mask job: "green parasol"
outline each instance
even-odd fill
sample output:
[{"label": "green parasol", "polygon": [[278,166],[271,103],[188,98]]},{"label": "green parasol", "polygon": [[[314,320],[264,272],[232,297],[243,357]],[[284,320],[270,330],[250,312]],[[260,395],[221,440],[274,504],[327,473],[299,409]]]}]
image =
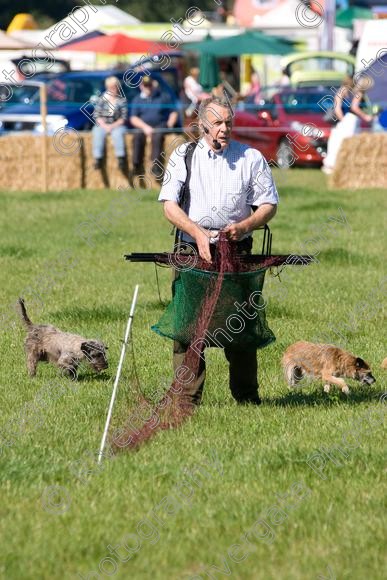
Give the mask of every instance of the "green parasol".
[{"label": "green parasol", "polygon": [[354,6],[343,10],[338,11],[336,15],[336,26],[344,28],[352,28],[353,24],[353,20],[358,19],[364,19],[368,20],[373,18],[373,14],[371,10]]},{"label": "green parasol", "polygon": [[228,56],[236,56],[246,54],[286,55],[296,51],[295,43],[283,37],[274,36],[270,36],[257,31],[253,31],[249,30],[241,34],[219,39],[206,39],[200,42],[190,43],[186,43],[182,46],[183,50],[210,54],[217,57]]},{"label": "green parasol", "polygon": [[204,91],[209,92],[215,87],[219,85],[220,81],[219,68],[218,63],[216,57],[211,54],[207,53],[202,53],[200,57],[199,67],[200,71],[199,82],[203,88]]}]

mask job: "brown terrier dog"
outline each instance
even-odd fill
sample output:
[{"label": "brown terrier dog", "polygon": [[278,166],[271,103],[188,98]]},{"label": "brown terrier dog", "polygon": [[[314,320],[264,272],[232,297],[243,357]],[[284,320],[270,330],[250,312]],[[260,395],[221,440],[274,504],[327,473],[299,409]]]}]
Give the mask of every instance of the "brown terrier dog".
[{"label": "brown terrier dog", "polygon": [[282,363],[288,384],[293,387],[305,376],[309,376],[322,379],[325,383],[324,388],[324,392],[329,392],[331,383],[341,387],[342,393],[349,394],[349,388],[342,377],[351,378],[369,385],[375,382],[369,366],[364,360],[332,345],[322,344],[317,344],[299,341],[288,347],[283,356]]},{"label": "brown terrier dog", "polygon": [[23,298],[19,298],[18,302],[18,306],[22,320],[28,332],[25,342],[25,347],[27,358],[27,366],[30,376],[35,376],[38,362],[50,362],[55,364],[58,368],[62,369],[65,375],[71,377],[74,381],[77,377],[77,369],[81,361],[87,361],[97,373],[109,367],[106,358],[106,351],[108,347],[101,342],[94,340],[87,340],[81,336],[61,331],[53,326],[49,325],[34,325],[28,317]]}]

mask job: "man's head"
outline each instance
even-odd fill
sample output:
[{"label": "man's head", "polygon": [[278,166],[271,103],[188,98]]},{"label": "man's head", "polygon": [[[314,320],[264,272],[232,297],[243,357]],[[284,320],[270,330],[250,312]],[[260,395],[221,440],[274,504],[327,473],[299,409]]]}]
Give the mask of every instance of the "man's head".
[{"label": "man's head", "polygon": [[142,92],[148,96],[152,94],[154,87],[155,89],[156,82],[149,76],[143,76],[141,81],[140,88]]},{"label": "man's head", "polygon": [[108,93],[115,95],[119,95],[120,93],[120,82],[118,78],[114,76],[110,76],[105,79],[105,86]]},{"label": "man's head", "polygon": [[[202,101],[199,108],[199,126],[209,147],[219,151],[224,149],[228,144],[230,140],[233,121],[233,116],[228,102],[217,97],[212,97]],[[214,148],[214,140],[221,145],[220,149]]]}]

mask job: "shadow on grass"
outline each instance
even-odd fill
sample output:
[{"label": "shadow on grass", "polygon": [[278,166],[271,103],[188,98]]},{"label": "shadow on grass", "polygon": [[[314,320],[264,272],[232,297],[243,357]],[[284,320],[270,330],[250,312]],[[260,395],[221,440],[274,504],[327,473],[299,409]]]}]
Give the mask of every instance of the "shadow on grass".
[{"label": "shadow on grass", "polygon": [[[17,195],[7,195],[2,192],[1,199],[5,201],[14,202],[18,202],[23,201],[35,203],[38,201],[44,202],[44,206],[50,203],[56,204],[60,200],[74,199],[78,199],[80,193],[83,195],[87,194],[87,190],[70,190],[66,191],[50,191],[49,196],[47,193],[33,192],[17,192]],[[93,196],[96,192],[93,191]]]},{"label": "shadow on grass", "polygon": [[[312,189],[308,187],[301,187],[284,183],[281,189],[281,195],[284,199],[289,198],[293,199],[299,198],[304,202],[309,193],[313,193]],[[278,182],[277,187],[279,184],[279,179]],[[337,203],[335,205],[337,208]],[[273,178],[276,180],[276,177]]]},{"label": "shadow on grass", "polygon": [[170,301],[170,299],[164,300],[162,296],[162,301],[160,302],[158,298],[153,301],[149,301],[142,305],[142,309],[146,312],[156,312],[158,313],[163,309],[169,305]]},{"label": "shadow on grass", "polygon": [[107,385],[110,381],[114,378],[110,375],[106,373],[93,374],[92,372],[88,373],[89,372],[85,371],[79,374],[76,382],[80,385],[83,383],[100,382],[106,382]]},{"label": "shadow on grass", "polygon": [[357,405],[364,402],[377,402],[379,397],[383,394],[383,391],[377,392],[371,389],[351,389],[349,395],[342,394],[339,390],[335,390],[333,386],[330,393],[328,394],[321,391],[309,393],[301,392],[288,392],[284,397],[264,398],[263,404],[282,407],[313,406],[333,406],[338,403],[342,403],[352,405]]},{"label": "shadow on grass", "polygon": [[373,263],[377,265],[380,264],[378,260],[369,255],[363,255],[350,252],[342,248],[330,248],[330,249],[323,251],[319,254],[319,260],[327,264],[342,265],[366,265],[368,266]]},{"label": "shadow on grass", "polygon": [[11,257],[17,259],[21,259],[28,258],[34,255],[34,252],[30,249],[26,248],[22,246],[6,245],[2,245],[0,248],[0,257]]},{"label": "shadow on grass", "polygon": [[[316,212],[317,210],[338,210],[338,206],[343,207],[343,203],[338,204],[337,200],[331,199],[333,200],[323,200],[319,201],[314,204],[307,204],[299,206],[297,210],[298,212],[309,211]],[[344,205],[344,211],[346,208]],[[322,225],[327,222],[323,222]],[[316,230],[318,227],[316,224]]]},{"label": "shadow on grass", "polygon": [[48,314],[53,321],[72,321],[76,322],[83,321],[89,321],[93,322],[98,321],[106,321],[127,320],[127,309],[114,306],[102,305],[104,306],[96,306],[91,308],[76,306],[68,307]]},{"label": "shadow on grass", "polygon": [[[275,318],[282,319],[284,318],[289,319],[299,320],[306,317],[302,315],[304,311],[300,310],[297,312],[292,310],[277,302],[272,301],[270,305],[267,308],[267,316],[271,318]],[[267,296],[270,296],[269,292]]]}]

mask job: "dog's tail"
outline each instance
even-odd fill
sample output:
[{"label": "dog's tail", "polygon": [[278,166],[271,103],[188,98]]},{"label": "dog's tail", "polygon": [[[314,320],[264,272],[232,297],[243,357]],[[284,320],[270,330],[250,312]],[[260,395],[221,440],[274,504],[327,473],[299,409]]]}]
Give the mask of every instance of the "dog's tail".
[{"label": "dog's tail", "polygon": [[18,308],[23,322],[25,326],[26,326],[28,330],[33,324],[29,318],[26,310],[25,303],[23,298],[19,298],[18,301]]}]

